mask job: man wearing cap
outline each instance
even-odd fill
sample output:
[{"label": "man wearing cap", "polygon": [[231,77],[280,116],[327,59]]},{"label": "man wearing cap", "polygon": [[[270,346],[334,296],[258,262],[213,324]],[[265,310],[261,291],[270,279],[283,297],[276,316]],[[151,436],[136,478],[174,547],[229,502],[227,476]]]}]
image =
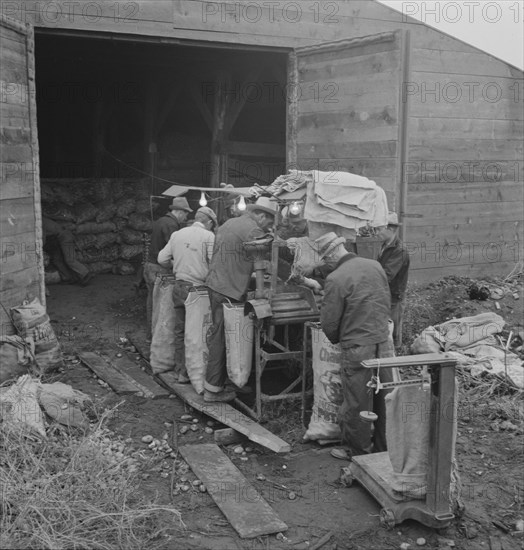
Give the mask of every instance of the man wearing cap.
[{"label": "man wearing cap", "polygon": [[[384,391],[371,395],[367,384],[371,378],[371,371],[362,367],[361,362],[367,359],[393,356],[388,340],[388,321],[390,309],[390,295],[386,275],[377,261],[360,257],[344,248],[344,239],[331,232],[316,240],[320,255],[327,265],[335,269],[326,277],[325,293],[321,309],[321,326],[328,339],[334,344],[340,344],[342,352],[341,374],[343,402],[339,410],[339,423],[341,430],[343,447],[332,451],[333,457],[346,459],[351,456],[386,450]],[[373,432],[371,424],[360,420],[360,412],[368,411],[371,406],[378,417]],[[380,372],[381,381],[392,381],[392,375],[388,368]]]},{"label": "man wearing cap", "polygon": [[166,274],[171,271],[159,265],[157,261],[158,255],[170,239],[172,233],[180,229],[187,219],[188,215],[192,211],[187,201],[184,197],[178,197],[173,199],[172,203],[169,207],[170,211],[153,223],[148,259],[144,266],[144,278],[148,291],[146,306],[147,322],[146,339],[151,341],[153,300],[153,292],[155,281],[157,274]]},{"label": "man wearing cap", "polygon": [[381,230],[379,234],[383,241],[382,249],[379,255],[378,260],[385,272],[388,280],[391,298],[391,318],[394,324],[393,335],[393,340],[396,347],[400,346],[402,342],[402,323],[410,260],[407,250],[403,247],[398,234],[400,225],[398,218],[396,213],[389,213],[388,218],[388,225]]},{"label": "man wearing cap", "polygon": [[257,256],[256,252],[250,252],[244,247],[245,243],[266,237],[269,230],[274,223],[278,208],[276,201],[261,196],[254,204],[248,205],[246,213],[239,217],[229,219],[218,229],[209,274],[206,281],[210,297],[212,324],[207,336],[209,356],[204,387],[204,400],[209,402],[234,400],[236,393],[232,383],[228,383],[226,367],[226,354],[223,309],[223,303],[238,303],[245,300]]},{"label": "man wearing cap", "polygon": [[178,376],[178,383],[189,383],[185,362],[185,348],[184,341],[186,312],[185,307],[185,302],[191,289],[195,287],[203,287],[209,271],[209,266],[212,255],[215,238],[213,231],[217,224],[217,218],[215,213],[210,207],[202,207],[197,210],[194,223],[173,233],[165,247],[160,251],[157,258],[159,265],[165,268],[171,268],[176,280],[173,286],[173,301],[175,309],[175,372]]}]

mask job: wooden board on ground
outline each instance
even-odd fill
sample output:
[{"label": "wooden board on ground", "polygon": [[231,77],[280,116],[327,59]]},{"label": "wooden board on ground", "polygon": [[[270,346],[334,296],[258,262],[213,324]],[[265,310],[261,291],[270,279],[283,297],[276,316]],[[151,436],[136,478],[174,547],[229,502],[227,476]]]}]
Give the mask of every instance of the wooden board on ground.
[{"label": "wooden board on ground", "polygon": [[138,333],[129,331],[125,333],[127,338],[131,343],[137,350],[140,355],[149,363],[150,357],[150,345],[146,341],[145,335],[141,335]]},{"label": "wooden board on ground", "polygon": [[92,352],[82,352],[77,355],[85,365],[101,379],[105,382],[117,393],[122,395],[129,394],[137,394],[142,392],[128,377],[123,375],[115,369],[112,366],[107,360]]},{"label": "wooden board on ground", "polygon": [[156,399],[169,397],[170,392],[158,384],[133,361],[124,353],[121,357],[117,357],[117,353],[121,353],[117,347],[115,350],[108,350],[108,354],[110,357],[111,363],[115,369],[123,375],[131,378],[134,385],[135,385],[141,390],[145,397]]},{"label": "wooden board on ground", "polygon": [[204,401],[203,396],[197,394],[190,384],[177,384],[172,373],[164,373],[157,376],[189,405],[216,420],[232,428],[238,432],[244,435],[250,440],[267,448],[277,453],[286,453],[290,451],[290,445],[261,426],[253,420],[227,403],[209,403]]},{"label": "wooden board on ground", "polygon": [[287,530],[287,525],[281,521],[273,510],[217,445],[213,444],[183,445],[179,451],[197,477],[204,483],[207,491],[241,538],[251,538],[281,532]]}]

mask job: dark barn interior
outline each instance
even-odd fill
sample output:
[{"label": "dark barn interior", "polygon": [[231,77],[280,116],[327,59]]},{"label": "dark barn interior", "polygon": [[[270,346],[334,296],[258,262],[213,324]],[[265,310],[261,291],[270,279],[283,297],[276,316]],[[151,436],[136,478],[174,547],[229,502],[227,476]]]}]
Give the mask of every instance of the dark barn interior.
[{"label": "dark barn interior", "polygon": [[[154,217],[166,211],[168,201],[158,201],[154,213],[149,200],[175,183],[213,188],[224,181],[237,187],[270,183],[285,171],[287,56],[285,52],[259,51],[160,43],[86,33],[71,36],[50,31],[36,34],[36,93],[43,214],[74,224],[79,257],[95,272],[131,273],[130,259],[136,268],[139,249]],[[199,192],[190,192],[187,197],[194,208],[198,206]]]},{"label": "dark barn interior", "polygon": [[[285,154],[286,86],[286,54],[161,44],[118,39],[67,36],[56,34],[39,34],[36,44],[37,101],[42,178],[115,177],[140,177],[153,171],[156,176],[181,183],[207,186],[214,169],[209,166],[213,147],[228,153],[228,175],[234,185],[240,185],[250,181],[269,182],[282,172]],[[225,121],[227,132],[216,132],[222,97],[226,103]],[[267,144],[258,149],[253,144]]]}]

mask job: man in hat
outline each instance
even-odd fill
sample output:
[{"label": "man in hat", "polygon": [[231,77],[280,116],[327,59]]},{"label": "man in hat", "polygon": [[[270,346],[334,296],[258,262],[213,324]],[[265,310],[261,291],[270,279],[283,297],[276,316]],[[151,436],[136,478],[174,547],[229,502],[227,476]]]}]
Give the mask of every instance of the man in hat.
[{"label": "man in hat", "polygon": [[204,387],[204,400],[208,402],[231,401],[236,397],[236,388],[227,380],[226,361],[226,353],[223,310],[223,303],[239,303],[245,300],[257,256],[255,251],[251,252],[245,249],[244,243],[266,237],[275,220],[278,210],[277,202],[265,197],[260,197],[255,204],[248,205],[247,210],[242,216],[230,219],[218,228],[209,274],[206,281],[210,298],[212,322],[207,339],[209,356]]},{"label": "man in hat", "polygon": [[175,197],[169,207],[169,212],[155,221],[153,223],[148,259],[144,266],[144,278],[148,291],[146,306],[147,320],[146,339],[151,342],[152,330],[153,290],[157,274],[166,274],[171,271],[159,265],[157,261],[158,255],[170,239],[172,233],[180,229],[187,219],[188,215],[192,211],[187,201],[184,197]]},{"label": "man in hat", "polygon": [[[360,257],[344,248],[344,239],[332,232],[316,240],[320,255],[327,265],[335,270],[326,277],[325,293],[321,309],[321,326],[328,339],[334,344],[341,344],[342,358],[340,373],[342,383],[343,401],[339,411],[339,423],[342,435],[342,448],[332,450],[333,457],[345,459],[357,455],[386,450],[384,392],[375,393],[366,386],[371,378],[371,371],[362,367],[361,362],[368,359],[393,356],[388,340],[388,320],[390,308],[390,295],[386,275],[377,261]],[[361,420],[359,413],[370,410],[371,405],[378,418],[373,432],[371,424]],[[392,377],[389,368],[380,372],[381,381],[391,381]]]},{"label": "man in hat", "polygon": [[391,318],[394,324],[393,335],[393,340],[396,347],[400,346],[402,342],[402,324],[405,301],[405,294],[407,286],[410,261],[409,255],[407,251],[403,246],[398,235],[400,224],[396,213],[389,213],[388,218],[388,225],[381,230],[379,234],[383,241],[382,249],[379,255],[378,260],[385,272],[388,280],[391,298]]},{"label": "man in hat", "polygon": [[214,211],[206,206],[198,209],[195,215],[195,221],[190,227],[186,227],[172,233],[168,243],[158,254],[158,264],[165,268],[171,268],[176,280],[173,287],[173,301],[176,313],[175,320],[175,373],[177,374],[179,383],[189,383],[185,362],[185,347],[184,342],[186,313],[185,308],[185,302],[191,289],[204,286],[209,270],[215,237],[213,231],[217,225],[217,217]]}]

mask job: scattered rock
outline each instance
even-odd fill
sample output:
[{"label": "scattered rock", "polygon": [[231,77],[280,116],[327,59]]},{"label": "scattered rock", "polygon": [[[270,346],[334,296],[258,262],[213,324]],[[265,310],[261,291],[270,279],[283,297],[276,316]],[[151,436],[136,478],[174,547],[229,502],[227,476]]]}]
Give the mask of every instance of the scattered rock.
[{"label": "scattered rock", "polygon": [[199,420],[197,418],[193,418],[192,421],[194,424],[198,424]]},{"label": "scattered rock", "polygon": [[206,432],[204,433],[211,434],[213,433],[213,429],[210,427],[206,427],[204,431]]},{"label": "scattered rock", "polygon": [[424,546],[426,543],[426,539],[422,537],[421,537],[416,540],[416,544],[419,546]]},{"label": "scattered rock", "polygon": [[201,493],[205,493],[207,490],[205,486],[206,485],[201,484],[200,486],[199,484],[199,490]]},{"label": "scattered rock", "polygon": [[263,474],[259,473],[256,475],[256,479],[260,481],[265,481],[266,479],[266,478]]},{"label": "scattered rock", "polygon": [[291,500],[295,500],[297,497],[296,493],[292,491],[291,490],[288,494],[288,499]]},{"label": "scattered rock", "polygon": [[189,427],[187,426],[182,426],[180,429],[180,433],[183,434],[185,434],[189,429]]},{"label": "scattered rock", "polygon": [[238,446],[234,448],[234,453],[239,455],[243,453],[244,451],[243,447],[242,446]]},{"label": "scattered rock", "polygon": [[187,414],[185,414],[180,417],[180,420],[187,421],[187,420],[191,421],[192,420],[192,416]]},{"label": "scattered rock", "polygon": [[198,431],[198,426],[195,424],[194,424],[190,426],[191,431],[195,432]]},{"label": "scattered rock", "polygon": [[399,548],[401,549],[399,550],[407,550],[412,546],[408,543],[404,543],[406,542],[402,543],[401,543]]},{"label": "scattered rock", "polygon": [[142,442],[147,444],[152,443],[153,439],[154,439],[152,435],[144,435],[141,440]]}]

